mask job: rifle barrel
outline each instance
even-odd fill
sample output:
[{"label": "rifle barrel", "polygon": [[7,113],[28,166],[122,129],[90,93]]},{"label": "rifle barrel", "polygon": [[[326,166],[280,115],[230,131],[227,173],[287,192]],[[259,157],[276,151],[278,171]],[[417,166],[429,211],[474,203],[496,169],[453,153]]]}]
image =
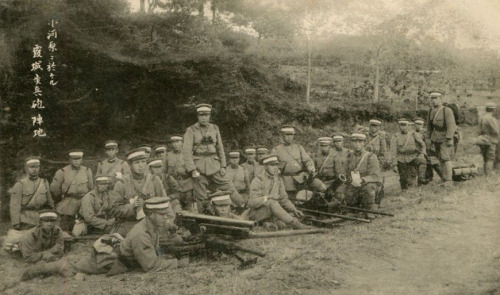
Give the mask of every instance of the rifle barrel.
[{"label": "rifle barrel", "polygon": [[215,238],[210,238],[206,240],[207,244],[214,248],[218,248],[221,250],[225,249],[227,250],[240,251],[246,253],[248,253],[262,257],[266,257],[266,253],[250,248],[242,246],[236,243],[223,240]]},{"label": "rifle barrel", "polygon": [[324,233],[328,232],[328,230],[322,229],[306,229],[302,230],[289,230],[285,231],[269,232],[255,233],[257,232],[250,232],[248,238],[252,239],[259,238],[264,238],[283,237],[301,235],[313,234]]},{"label": "rifle barrel", "polygon": [[369,223],[372,221],[368,219],[366,219],[358,218],[344,215],[331,213],[320,211],[305,209],[300,208],[298,209],[304,212],[314,214],[327,216],[336,217],[348,220],[358,221],[362,222]]},{"label": "rifle barrel", "polygon": [[375,214],[387,216],[389,216],[393,217],[394,215],[394,214],[378,211],[365,209],[354,207],[345,206],[341,206],[341,208],[363,212]]},{"label": "rifle barrel", "polygon": [[195,221],[199,223],[205,223],[225,225],[232,226],[250,228],[256,227],[257,223],[253,221],[240,220],[213,216],[209,215],[196,214],[185,212],[177,212],[177,218],[182,219],[190,219]]}]

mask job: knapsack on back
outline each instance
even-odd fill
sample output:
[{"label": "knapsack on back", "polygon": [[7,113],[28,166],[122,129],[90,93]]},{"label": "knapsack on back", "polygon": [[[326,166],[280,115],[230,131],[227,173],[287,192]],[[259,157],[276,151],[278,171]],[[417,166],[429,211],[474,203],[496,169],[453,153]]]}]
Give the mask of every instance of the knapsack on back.
[{"label": "knapsack on back", "polygon": [[459,109],[458,105],[455,103],[449,103],[445,104],[445,106],[450,108],[453,112],[455,120],[455,122],[457,126],[461,124]]}]

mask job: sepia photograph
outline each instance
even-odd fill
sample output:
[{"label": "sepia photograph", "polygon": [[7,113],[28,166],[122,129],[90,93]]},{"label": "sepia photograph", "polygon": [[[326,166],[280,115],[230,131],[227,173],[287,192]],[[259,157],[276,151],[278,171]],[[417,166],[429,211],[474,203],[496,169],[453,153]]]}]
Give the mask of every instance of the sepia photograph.
[{"label": "sepia photograph", "polygon": [[224,294],[359,294],[500,295],[500,85],[500,0],[0,0],[0,295],[51,294],[77,295]]}]

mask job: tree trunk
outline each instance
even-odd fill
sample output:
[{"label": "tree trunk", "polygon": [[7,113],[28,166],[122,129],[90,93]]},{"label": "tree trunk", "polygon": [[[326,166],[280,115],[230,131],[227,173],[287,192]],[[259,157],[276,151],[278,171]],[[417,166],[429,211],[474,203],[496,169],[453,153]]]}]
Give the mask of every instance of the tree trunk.
[{"label": "tree trunk", "polygon": [[212,24],[214,24],[216,19],[216,18],[217,14],[216,16],[217,9],[216,5],[213,0],[212,1],[211,9],[212,11]]},{"label": "tree trunk", "polygon": [[145,1],[147,0],[140,0],[140,8],[139,12],[141,13],[145,13]]},{"label": "tree trunk", "polygon": [[199,0],[198,5],[198,17],[200,24],[200,29],[203,30],[204,30],[204,25],[205,15],[204,10],[205,0]]},{"label": "tree trunk", "polygon": [[379,101],[379,88],[380,70],[380,65],[378,57],[377,56],[376,64],[375,77],[374,86],[373,101],[376,103],[380,102]]},{"label": "tree trunk", "polygon": [[308,56],[307,78],[306,99],[307,104],[310,104],[310,100],[311,82],[311,54],[312,56],[311,49],[311,43],[309,35],[307,38]]}]

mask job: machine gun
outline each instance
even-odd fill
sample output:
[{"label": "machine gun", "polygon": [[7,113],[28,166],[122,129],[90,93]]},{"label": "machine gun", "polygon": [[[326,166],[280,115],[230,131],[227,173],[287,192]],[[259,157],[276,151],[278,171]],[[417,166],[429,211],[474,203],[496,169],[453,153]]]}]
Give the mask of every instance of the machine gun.
[{"label": "machine gun", "polygon": [[224,253],[236,257],[241,263],[239,267],[241,269],[250,267],[257,262],[257,257],[246,259],[237,252],[252,254],[261,257],[265,257],[266,253],[261,251],[240,245],[236,242],[237,240],[263,238],[280,237],[311,234],[322,233],[327,232],[323,229],[299,230],[260,233],[252,230],[258,225],[253,221],[240,220],[206,215],[196,214],[184,212],[179,212],[176,217],[176,225],[187,229],[193,234],[182,243],[170,244],[166,243],[161,245],[162,250],[179,258],[192,255],[199,253],[214,252]]}]

